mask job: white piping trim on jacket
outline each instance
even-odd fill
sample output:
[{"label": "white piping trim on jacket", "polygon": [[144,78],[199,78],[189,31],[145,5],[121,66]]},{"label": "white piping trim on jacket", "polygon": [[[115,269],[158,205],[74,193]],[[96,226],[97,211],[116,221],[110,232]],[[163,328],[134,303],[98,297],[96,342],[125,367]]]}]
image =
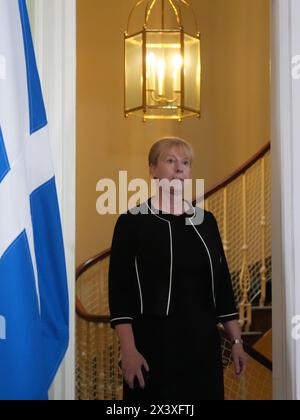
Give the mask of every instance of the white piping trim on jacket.
[{"label": "white piping trim on jacket", "polygon": [[169,221],[162,218],[153,212],[153,210],[149,207],[148,203],[146,203],[149,209],[153,215],[154,215],[159,219],[167,223],[168,223],[169,227],[170,237],[170,273],[169,290],[168,299],[167,310],[166,315],[169,315],[170,304],[171,300],[172,280],[173,274],[173,246],[172,233],[171,224]]},{"label": "white piping trim on jacket", "polygon": [[238,315],[237,311],[236,313],[234,313],[226,315],[221,315],[217,317],[219,318],[224,318],[236,315]]},{"label": "white piping trim on jacket", "polygon": [[212,279],[212,289],[213,299],[215,307],[216,309],[216,301],[215,292],[214,277],[214,273],[213,268],[211,255],[207,246],[201,234],[199,233],[191,219],[189,219],[196,232],[201,239],[205,247],[209,257],[211,271]]},{"label": "white piping trim on jacket", "polygon": [[141,310],[141,314],[143,314],[143,300],[141,286],[139,273],[138,268],[137,261],[137,257],[135,257],[135,265],[137,278],[139,290],[140,298]]},{"label": "white piping trim on jacket", "polygon": [[167,223],[169,223],[170,237],[170,246],[171,254],[170,271],[170,279],[169,294],[168,299],[167,314],[168,316],[169,312],[171,297],[172,282],[173,274],[173,246],[172,231],[170,222]]},{"label": "white piping trim on jacket", "polygon": [[114,318],[109,321],[111,322],[115,322],[113,321],[128,319],[133,320],[133,318],[131,317],[121,317],[117,318]]},{"label": "white piping trim on jacket", "polygon": [[[146,204],[152,214],[156,216],[158,218],[166,222],[169,222],[163,218],[159,216],[154,212],[153,211],[151,207],[149,207],[148,201],[144,204]],[[196,209],[197,208],[193,207],[194,213],[191,217],[188,217],[188,219],[193,218],[195,218],[196,213]],[[151,204],[151,200],[150,198],[150,202]]]}]

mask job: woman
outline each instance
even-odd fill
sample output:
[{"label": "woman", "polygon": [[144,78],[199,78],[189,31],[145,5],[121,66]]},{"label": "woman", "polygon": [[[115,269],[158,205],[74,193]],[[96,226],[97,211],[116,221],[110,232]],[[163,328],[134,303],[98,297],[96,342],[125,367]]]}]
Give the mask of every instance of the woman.
[{"label": "woman", "polygon": [[224,400],[223,372],[217,324],[221,322],[233,343],[232,354],[237,376],[241,375],[245,369],[246,361],[229,272],[216,220],[212,213],[205,211],[202,224],[196,223],[196,210],[183,199],[182,180],[191,179],[193,151],[188,143],[180,139],[168,138],[154,144],[149,155],[150,175],[157,180],[175,181],[175,187],[168,190],[167,183],[162,182],[155,196],[135,209],[119,217],[115,229],[112,244],[109,272],[109,298],[112,328],[115,328],[120,341],[125,400],[158,400],[162,401],[179,400]]}]

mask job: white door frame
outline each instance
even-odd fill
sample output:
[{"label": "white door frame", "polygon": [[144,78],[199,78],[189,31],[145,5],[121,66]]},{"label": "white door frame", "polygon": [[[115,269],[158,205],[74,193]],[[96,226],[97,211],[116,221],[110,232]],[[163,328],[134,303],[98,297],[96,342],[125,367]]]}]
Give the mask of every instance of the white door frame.
[{"label": "white door frame", "polygon": [[68,277],[70,302],[70,343],[68,352],[51,390],[50,397],[56,400],[75,400],[75,243],[76,169],[76,37],[76,0],[27,0],[31,17],[33,35],[39,71],[42,83],[49,124],[50,140],[54,163],[64,236]]},{"label": "white door frame", "polygon": [[273,197],[272,206],[273,216],[272,225],[273,297],[273,390],[275,400],[300,400],[300,328],[293,325],[294,317],[300,314],[300,140],[300,64],[297,70],[293,61],[295,57],[300,55],[300,0],[271,0],[272,48],[271,72],[272,76],[272,161]]},{"label": "white door frame", "polygon": [[[272,50],[272,135],[273,187],[272,215],[273,307],[273,377],[274,399],[300,399],[300,341],[292,338],[293,317],[300,314],[300,181],[300,92],[300,81],[292,78],[292,58],[300,54],[300,0],[271,0]],[[55,382],[52,392],[53,399],[74,399],[75,379],[75,215],[75,206],[76,98],[76,0],[28,0],[33,7],[33,26],[38,61],[48,113],[51,141],[54,155],[66,248],[71,308],[70,348],[63,366]]]}]

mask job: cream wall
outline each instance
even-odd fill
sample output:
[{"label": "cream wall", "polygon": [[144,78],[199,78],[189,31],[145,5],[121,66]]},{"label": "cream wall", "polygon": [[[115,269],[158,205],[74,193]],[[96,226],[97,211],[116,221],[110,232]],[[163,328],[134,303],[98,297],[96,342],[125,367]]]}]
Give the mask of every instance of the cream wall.
[{"label": "cream wall", "polygon": [[119,170],[127,170],[129,178],[148,178],[147,157],[149,148],[158,137],[168,135],[178,135],[186,138],[196,149],[193,178],[204,178],[208,188],[232,172],[266,143],[270,140],[269,79],[269,0],[204,0],[192,2],[198,16],[202,38],[203,80],[202,97],[202,118],[187,120],[182,123],[166,122],[150,122],[146,124],[134,119],[125,120],[123,116],[123,35],[133,0],[77,0],[78,37],[77,130],[77,264],[110,247],[113,229],[117,216],[101,216],[96,213],[96,183],[103,178],[118,179]]}]

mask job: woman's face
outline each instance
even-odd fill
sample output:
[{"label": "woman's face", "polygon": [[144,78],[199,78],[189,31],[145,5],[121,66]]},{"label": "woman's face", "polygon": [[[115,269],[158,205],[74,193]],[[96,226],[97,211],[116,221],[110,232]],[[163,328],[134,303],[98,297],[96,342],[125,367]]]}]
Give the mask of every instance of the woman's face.
[{"label": "woman's face", "polygon": [[173,147],[167,151],[163,158],[159,160],[156,166],[152,165],[151,164],[150,171],[153,178],[164,179],[171,181],[175,179],[183,180],[191,178],[191,173],[192,171],[190,159],[185,155],[184,151],[177,147]]}]

